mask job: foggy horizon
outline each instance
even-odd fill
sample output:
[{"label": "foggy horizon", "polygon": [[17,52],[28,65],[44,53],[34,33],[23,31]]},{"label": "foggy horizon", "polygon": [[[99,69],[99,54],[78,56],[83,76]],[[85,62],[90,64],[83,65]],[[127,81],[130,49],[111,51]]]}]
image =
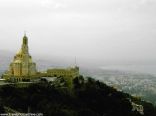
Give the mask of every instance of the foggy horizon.
[{"label": "foggy horizon", "polygon": [[10,51],[14,53],[18,52],[21,46],[23,36],[25,31],[27,32],[27,36],[29,40],[29,47],[30,53],[33,57],[39,55],[44,56],[51,59],[54,57],[63,58],[69,60],[73,63],[76,56],[78,63],[83,64],[83,62],[94,65],[95,64],[99,65],[112,64],[133,64],[137,63],[144,64],[148,64],[156,63],[156,54],[155,50],[156,34],[156,17],[155,13],[156,7],[156,1],[152,0],[117,0],[119,1],[113,0],[106,1],[96,0],[74,0],[76,1],[68,0],[32,0],[0,0],[0,6],[1,20],[0,25],[1,37],[0,50]]},{"label": "foggy horizon", "polygon": [[0,115],[26,115],[41,116],[45,115],[50,116],[137,116],[156,116],[156,0],[0,0],[0,88]]}]

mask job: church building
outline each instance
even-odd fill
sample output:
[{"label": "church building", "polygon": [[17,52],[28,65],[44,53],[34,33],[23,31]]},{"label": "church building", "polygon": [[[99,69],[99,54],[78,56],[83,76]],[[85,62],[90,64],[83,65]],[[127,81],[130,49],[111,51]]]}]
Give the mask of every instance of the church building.
[{"label": "church building", "polygon": [[29,53],[28,43],[28,39],[26,35],[26,33],[23,38],[23,42],[21,48],[17,54],[15,55],[13,60],[10,64],[9,69],[4,75],[3,73],[3,78],[5,78],[7,80],[17,81],[30,80],[30,78],[31,78],[36,75],[37,71],[36,70],[36,62],[35,64],[32,60],[32,58]]}]

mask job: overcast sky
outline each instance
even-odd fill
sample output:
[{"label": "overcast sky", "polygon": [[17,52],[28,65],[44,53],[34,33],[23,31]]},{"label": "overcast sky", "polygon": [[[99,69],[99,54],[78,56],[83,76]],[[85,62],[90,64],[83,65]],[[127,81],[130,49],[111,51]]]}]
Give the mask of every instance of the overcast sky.
[{"label": "overcast sky", "polygon": [[12,51],[17,52],[21,45],[23,35],[25,30],[27,31],[27,35],[29,39],[29,45],[31,54],[39,54],[47,56],[54,56],[68,58],[72,59],[76,56],[78,60],[82,59],[95,62],[99,62],[104,63],[108,61],[147,61],[156,61],[156,0],[0,0],[0,49]]}]

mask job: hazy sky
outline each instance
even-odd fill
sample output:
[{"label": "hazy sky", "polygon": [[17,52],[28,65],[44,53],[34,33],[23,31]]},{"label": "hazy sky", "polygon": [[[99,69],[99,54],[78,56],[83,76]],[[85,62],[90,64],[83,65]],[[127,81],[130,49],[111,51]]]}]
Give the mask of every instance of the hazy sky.
[{"label": "hazy sky", "polygon": [[90,61],[96,62],[96,61],[104,63],[108,61],[147,61],[156,60],[156,0],[0,0],[0,44],[0,49],[9,50],[15,52],[19,49],[24,31],[25,30],[27,31],[27,35],[29,39],[29,45],[31,54],[39,54],[48,56],[55,56],[73,59],[76,56],[78,60],[83,59]]}]

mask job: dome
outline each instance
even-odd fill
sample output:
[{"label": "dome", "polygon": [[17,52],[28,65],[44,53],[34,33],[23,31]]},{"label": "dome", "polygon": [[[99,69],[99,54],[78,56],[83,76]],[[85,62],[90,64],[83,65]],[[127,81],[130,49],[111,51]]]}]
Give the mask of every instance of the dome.
[{"label": "dome", "polygon": [[21,49],[19,52],[18,51],[16,55],[22,55],[22,51]]}]

